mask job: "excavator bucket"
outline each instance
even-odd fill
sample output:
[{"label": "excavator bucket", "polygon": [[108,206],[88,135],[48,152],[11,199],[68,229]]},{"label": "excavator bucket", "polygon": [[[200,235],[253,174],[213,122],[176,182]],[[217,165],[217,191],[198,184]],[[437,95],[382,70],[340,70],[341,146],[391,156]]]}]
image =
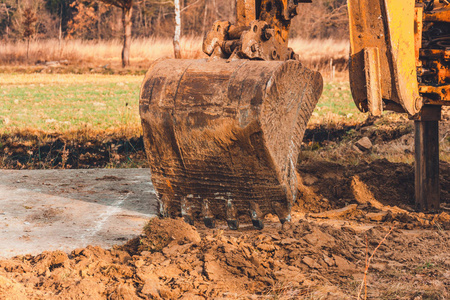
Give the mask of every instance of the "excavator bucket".
[{"label": "excavator bucket", "polygon": [[323,85],[321,75],[306,68],[297,60],[298,56],[288,46],[290,20],[298,13],[298,4],[309,0],[236,0],[236,23],[217,21],[206,35],[203,44],[203,50],[211,58],[202,60],[161,60],[154,63],[148,72],[141,89],[140,110],[146,150],[151,169],[153,184],[156,190],[161,216],[175,217],[182,216],[189,223],[193,224],[195,220],[202,219],[207,227],[215,227],[215,219],[225,219],[231,229],[237,229],[241,215],[249,215],[254,226],[260,230],[263,226],[262,218],[269,213],[277,215],[282,223],[290,220],[291,207],[296,199],[298,175],[296,171],[297,161],[306,125],[321,94]]},{"label": "excavator bucket", "polygon": [[291,208],[296,198],[298,175],[296,171],[297,160],[307,123],[321,94],[323,85],[321,75],[304,67],[297,60],[277,61],[255,61],[244,59],[229,61],[225,59],[203,60],[180,60],[168,59],[155,62],[148,72],[141,88],[140,111],[144,135],[144,141],[151,169],[153,184],[158,194],[160,215],[172,217],[183,216],[187,222],[193,224],[194,220],[203,220],[208,227],[214,227],[216,219],[226,220],[230,229],[237,229],[241,215],[249,215],[256,228],[263,228],[262,218],[267,214],[277,214],[281,222],[289,221]]}]

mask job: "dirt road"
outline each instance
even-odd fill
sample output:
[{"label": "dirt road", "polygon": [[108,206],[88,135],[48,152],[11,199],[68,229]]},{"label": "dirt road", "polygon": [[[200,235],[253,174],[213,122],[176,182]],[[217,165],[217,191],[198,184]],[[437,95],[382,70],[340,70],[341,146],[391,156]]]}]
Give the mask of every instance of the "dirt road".
[{"label": "dirt road", "polygon": [[143,226],[156,212],[156,200],[153,188],[150,181],[150,173],[148,169],[91,169],[89,170],[25,170],[21,171],[7,170],[0,170],[0,241],[0,257],[9,257],[21,254],[37,254],[45,250],[61,250],[70,252],[74,249],[91,245],[106,247],[122,243],[140,234]]}]

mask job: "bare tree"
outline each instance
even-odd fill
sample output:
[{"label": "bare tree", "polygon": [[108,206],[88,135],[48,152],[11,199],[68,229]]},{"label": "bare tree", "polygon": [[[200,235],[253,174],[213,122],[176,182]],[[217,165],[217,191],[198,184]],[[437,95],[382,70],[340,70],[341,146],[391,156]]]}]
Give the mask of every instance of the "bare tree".
[{"label": "bare tree", "polygon": [[2,3],[2,4],[0,7],[0,15],[1,19],[5,18],[6,22],[5,22],[6,24],[5,37],[7,41],[9,38],[9,24],[11,20],[10,19],[10,12],[8,7],[6,3]]},{"label": "bare tree", "polygon": [[132,20],[133,0],[98,0],[100,1],[117,7],[122,10],[122,17],[123,31],[124,29],[123,36],[122,63],[122,67],[126,67],[130,65],[130,52],[131,42]]},{"label": "bare tree", "polygon": [[[177,49],[183,35],[203,35],[212,25],[217,20],[229,20],[233,21],[235,0],[0,0],[0,37],[3,41],[24,39],[23,9],[29,6],[36,14],[35,33],[31,39],[36,38],[42,39],[58,37],[61,45],[60,50],[64,45],[64,37],[94,40],[120,38],[124,45],[123,53],[124,65],[128,65],[131,58],[130,49],[131,30],[133,37],[158,37],[174,39],[174,48]],[[348,36],[348,24],[346,0],[314,0],[312,4],[305,4],[291,24],[291,37],[308,38],[340,38]],[[121,29],[123,22],[125,30]]]},{"label": "bare tree", "polygon": [[327,0],[315,0],[310,6],[308,3],[308,9],[302,9],[297,17],[293,19],[292,25],[291,36],[293,37],[308,38],[306,39],[316,38],[320,39],[330,37],[340,38],[348,36],[348,23],[347,6],[345,0],[335,0],[331,1]]},{"label": "bare tree", "polygon": [[23,25],[24,27],[23,36],[27,41],[27,61],[29,57],[29,50],[30,40],[35,33],[36,32],[35,27],[36,22],[37,20],[36,13],[31,10],[33,9],[29,8],[26,8],[23,12]]}]

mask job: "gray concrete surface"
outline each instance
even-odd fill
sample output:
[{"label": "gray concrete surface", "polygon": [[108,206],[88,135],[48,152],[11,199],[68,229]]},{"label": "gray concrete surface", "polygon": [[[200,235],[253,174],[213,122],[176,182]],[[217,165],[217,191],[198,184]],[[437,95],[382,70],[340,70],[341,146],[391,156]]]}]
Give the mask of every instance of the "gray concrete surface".
[{"label": "gray concrete surface", "polygon": [[155,192],[151,183],[149,169],[90,169],[88,170],[0,170],[0,258],[6,258],[21,254],[37,254],[46,250],[62,250],[68,252],[74,249],[91,245],[96,245],[108,248],[116,244],[123,244],[127,240],[140,234],[145,223],[156,214],[157,208]]}]

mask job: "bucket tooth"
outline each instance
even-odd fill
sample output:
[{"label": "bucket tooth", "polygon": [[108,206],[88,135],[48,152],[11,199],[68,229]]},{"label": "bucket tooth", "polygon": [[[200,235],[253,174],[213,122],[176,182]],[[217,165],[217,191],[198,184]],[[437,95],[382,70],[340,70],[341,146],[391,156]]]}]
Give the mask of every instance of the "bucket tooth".
[{"label": "bucket tooth", "polygon": [[205,217],[203,220],[206,227],[209,228],[214,228],[216,227],[215,220],[214,218],[209,218]]},{"label": "bucket tooth", "polygon": [[[147,74],[142,86],[139,107],[143,130],[143,138],[151,172],[153,185],[163,201],[161,215],[186,216],[188,222],[202,220],[212,226],[214,219],[227,220],[230,228],[237,229],[239,225],[238,216],[242,214],[252,215],[250,203],[256,203],[260,212],[253,220],[256,227],[262,227],[262,219],[266,214],[275,212],[283,223],[289,219],[290,209],[295,200],[297,187],[296,167],[303,137],[308,122],[322,91],[323,83],[321,75],[305,67],[298,61],[264,61],[238,60],[227,63],[225,59],[207,60],[188,60],[168,59],[155,62]],[[208,216],[202,212],[202,202],[208,198]],[[232,209],[227,207],[227,199],[232,199]],[[274,203],[279,203],[282,209],[275,209]]]},{"label": "bucket tooth", "polygon": [[206,227],[211,228],[215,228],[215,219],[213,215],[209,206],[209,201],[206,199],[204,199],[202,205],[202,210],[203,220]]},{"label": "bucket tooth", "polygon": [[264,225],[262,219],[262,214],[258,204],[253,202],[250,205],[250,211],[252,222],[252,223],[255,228],[260,230],[264,228]]},{"label": "bucket tooth", "polygon": [[264,228],[264,224],[262,220],[260,219],[252,219],[252,223],[254,227],[255,228],[261,230]]},{"label": "bucket tooth", "polygon": [[226,214],[228,227],[232,230],[237,230],[239,227],[239,223],[237,210],[231,199],[230,198],[227,202],[226,207]]},{"label": "bucket tooth", "polygon": [[194,223],[194,218],[192,216],[188,215],[184,215],[183,217],[184,221],[190,225],[192,225],[193,227]]},{"label": "bucket tooth", "polygon": [[169,203],[168,202],[168,196],[164,195],[162,196],[157,193],[158,210],[159,212],[160,217],[165,218],[169,218],[170,216],[167,208]]},{"label": "bucket tooth", "polygon": [[182,196],[181,199],[181,213],[183,218],[185,222],[191,225],[194,225],[194,219],[192,211],[192,205],[193,205],[192,201],[188,201],[193,198],[191,197],[187,198],[189,197]]},{"label": "bucket tooth", "polygon": [[281,224],[284,224],[288,222],[291,222],[291,215],[289,214],[290,215],[280,217],[278,214],[278,217]]},{"label": "bucket tooth", "polygon": [[290,222],[291,220],[291,213],[290,215],[291,209],[291,205],[287,203],[277,202],[273,202],[272,206],[275,213],[278,217],[281,224],[284,224],[286,222]]},{"label": "bucket tooth", "polygon": [[236,219],[230,220],[228,218],[227,222],[227,226],[228,224],[229,229],[234,230],[238,230],[239,228],[239,220]]}]

